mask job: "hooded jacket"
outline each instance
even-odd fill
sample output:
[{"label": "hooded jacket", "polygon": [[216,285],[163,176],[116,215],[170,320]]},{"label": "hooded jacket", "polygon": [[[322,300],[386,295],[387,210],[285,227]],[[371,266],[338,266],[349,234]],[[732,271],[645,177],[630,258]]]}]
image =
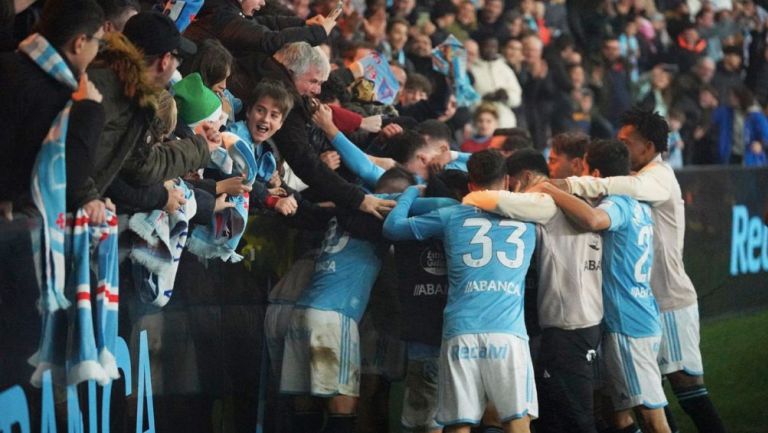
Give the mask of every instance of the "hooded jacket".
[{"label": "hooded jacket", "polygon": [[159,90],[148,81],[142,54],[122,34],[113,34],[104,38],[108,41],[107,49],[101,53],[88,72],[90,79],[102,94],[106,120],[99,144],[92,152],[93,172],[93,186],[101,196],[118,176],[131,187],[152,187],[158,193],[157,185],[166,180],[176,178],[206,165],[210,158],[206,139],[196,135],[189,138],[161,143],[156,142],[151,133],[150,126],[154,118]]}]

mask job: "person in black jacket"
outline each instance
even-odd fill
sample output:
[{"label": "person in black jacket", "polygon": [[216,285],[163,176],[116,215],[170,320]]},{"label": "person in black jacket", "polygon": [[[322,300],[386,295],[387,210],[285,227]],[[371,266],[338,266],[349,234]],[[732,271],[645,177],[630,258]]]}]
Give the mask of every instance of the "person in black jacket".
[{"label": "person in black jacket", "polygon": [[[239,61],[244,70],[249,71],[248,81],[239,93],[233,88],[235,94],[244,94],[246,89],[252,88],[259,80],[269,78],[284,84],[294,99],[294,107],[285,120],[282,128],[274,135],[273,140],[280,154],[299,178],[311,187],[321,199],[333,201],[338,206],[350,209],[357,209],[380,217],[396,204],[390,200],[381,200],[372,195],[366,195],[354,185],[345,181],[321,161],[316,150],[309,141],[309,130],[312,110],[310,106],[309,98],[319,95],[322,83],[327,79],[330,69],[329,62],[325,54],[304,42],[299,42],[288,45],[269,58],[259,54]],[[357,71],[357,75],[361,75],[361,71]]]},{"label": "person in black jacket", "polygon": [[[83,72],[98,52],[104,18],[103,11],[93,0],[52,0],[47,2],[38,29],[40,39],[45,39],[60,57],[80,84],[79,90],[73,95],[73,89],[52,77],[21,51],[1,51],[0,58],[0,145],[3,156],[0,163],[0,351],[0,390],[19,384],[28,383],[32,370],[26,360],[37,348],[40,326],[40,317],[36,306],[40,291],[31,239],[41,236],[38,219],[31,203],[31,178],[37,155],[56,118],[70,100],[74,100],[69,123],[70,132],[88,133],[75,118],[91,109],[94,115],[98,116],[100,96]],[[89,215],[103,214],[105,204],[98,199],[84,206]],[[78,160],[70,144],[71,134],[67,137],[66,162]],[[68,165],[68,184],[75,182]],[[94,128],[98,128],[98,120],[94,118]]]},{"label": "person in black jacket", "polygon": [[318,15],[307,21],[297,17],[287,16],[264,16],[254,15],[264,4],[263,0],[207,0],[194,21],[185,32],[185,36],[198,43],[209,38],[217,39],[237,57],[257,52],[270,55],[289,43],[303,41],[315,46],[324,42],[335,26],[339,11],[327,17]]},{"label": "person in black jacket", "polygon": [[[31,175],[37,154],[56,117],[72,97],[75,101],[71,110],[68,143],[73,139],[78,139],[78,146],[67,146],[68,189],[68,210],[84,207],[95,222],[103,220],[104,204],[97,200],[99,196],[79,197],[75,200],[71,200],[70,193],[78,188],[81,179],[75,177],[74,168],[87,170],[80,138],[98,133],[99,121],[104,116],[100,95],[84,72],[97,53],[103,33],[101,28],[104,18],[101,8],[92,1],[79,1],[73,5],[64,5],[62,1],[52,1],[46,10],[39,26],[40,34],[46,38],[68,65],[74,76],[80,83],[80,89],[73,96],[72,89],[53,79],[21,52],[5,52],[0,55],[0,94],[4,95],[0,109],[0,147],[4,156],[0,165],[0,201],[12,202],[16,211],[30,207]],[[73,11],[69,7],[78,7],[83,10]]]}]

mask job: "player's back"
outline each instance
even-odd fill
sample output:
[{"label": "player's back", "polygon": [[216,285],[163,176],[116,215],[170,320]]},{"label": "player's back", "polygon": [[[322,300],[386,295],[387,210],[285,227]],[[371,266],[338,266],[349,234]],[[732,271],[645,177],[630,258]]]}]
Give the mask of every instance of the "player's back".
[{"label": "player's back", "polygon": [[443,337],[447,339],[461,334],[484,333],[508,333],[527,338],[523,315],[524,281],[535,245],[536,234],[534,225],[509,219],[465,205],[458,205],[440,210],[444,233],[443,240],[447,258],[449,282],[448,302],[444,312],[444,324]]},{"label": "player's back", "polygon": [[606,329],[610,332],[616,332],[635,337],[644,337],[654,335],[660,335],[659,312],[650,283],[650,277],[653,261],[653,250],[654,224],[649,206],[627,196],[611,195],[602,200],[598,207],[608,213],[611,219],[611,227],[603,233],[603,287]]},{"label": "player's back", "polygon": [[685,270],[683,260],[683,253],[685,226],[685,212],[681,189],[673,170],[665,161],[655,161],[647,169],[656,171],[669,189],[670,197],[662,203],[655,203],[652,209],[655,224],[654,249],[654,266],[651,278],[652,286],[660,304],[660,308],[664,311],[683,308],[696,303],[697,297],[693,284]]},{"label": "player's back", "polygon": [[315,262],[315,270],[310,283],[297,301],[296,306],[335,311],[345,314],[359,322],[368,302],[371,290],[381,267],[382,245],[374,242],[353,237],[338,224],[337,217],[330,220],[320,253]]}]

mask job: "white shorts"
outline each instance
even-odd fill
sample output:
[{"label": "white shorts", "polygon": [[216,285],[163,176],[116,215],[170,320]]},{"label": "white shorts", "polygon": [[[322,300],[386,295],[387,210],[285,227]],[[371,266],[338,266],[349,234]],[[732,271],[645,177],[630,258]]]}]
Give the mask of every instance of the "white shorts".
[{"label": "white shorts", "polygon": [[659,353],[658,361],[661,373],[666,375],[677,371],[682,371],[693,376],[703,376],[703,365],[699,346],[700,340],[698,303],[687,307],[661,313],[662,337]]},{"label": "white shorts", "polygon": [[405,375],[406,346],[404,342],[392,336],[380,332],[375,328],[373,319],[366,313],[363,317],[359,326],[361,354],[361,374],[380,375],[391,381],[400,381]]},{"label": "white shorts", "polygon": [[487,405],[490,401],[496,408],[503,423],[529,415],[535,418],[538,414],[537,397],[528,341],[512,334],[494,333],[481,333],[460,335],[443,341],[440,354],[437,422],[446,426],[460,424],[478,425]]},{"label": "white shorts", "polygon": [[359,338],[357,325],[353,319],[337,312],[297,307],[293,312],[289,329],[286,335],[280,389],[281,394],[309,394],[319,397],[331,397],[336,395],[359,396],[360,370]]},{"label": "white shorts", "polygon": [[405,381],[405,389],[401,419],[401,425],[406,430],[434,430],[442,427],[435,420],[438,404],[438,372],[439,358],[427,358],[418,360],[408,360],[407,373]]},{"label": "white shorts", "polygon": [[603,351],[607,380],[607,389],[615,411],[623,410],[642,405],[650,409],[665,407],[667,403],[663,388],[660,370],[656,361],[661,337],[657,336],[640,338],[635,338],[616,333],[606,333],[603,343]]},{"label": "white shorts", "polygon": [[266,310],[264,331],[270,362],[270,367],[274,376],[278,378],[281,376],[285,336],[289,328],[294,305],[289,303],[283,303],[281,304],[269,304]]}]

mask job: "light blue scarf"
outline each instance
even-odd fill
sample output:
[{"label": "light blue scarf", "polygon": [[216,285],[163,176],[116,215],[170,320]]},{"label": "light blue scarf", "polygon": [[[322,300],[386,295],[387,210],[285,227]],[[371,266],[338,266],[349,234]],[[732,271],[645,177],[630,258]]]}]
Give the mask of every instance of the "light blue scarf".
[{"label": "light blue scarf", "polygon": [[[245,231],[248,218],[249,194],[245,194],[238,196],[230,196],[226,199],[235,206],[213,214],[211,225],[204,227],[196,227],[189,239],[188,249],[192,253],[204,259],[218,258],[223,261],[238,262],[242,260],[242,256],[236,253],[236,249]],[[227,152],[228,158],[223,160],[219,158],[213,159],[214,164],[219,164],[219,168],[225,175],[243,175],[245,184],[250,185],[257,181],[262,182],[268,181],[276,168],[276,161],[272,153],[266,150],[264,146],[247,141],[241,137],[251,137],[244,122],[237,122],[230,128],[236,140]]]},{"label": "light blue scarf", "polygon": [[[45,269],[45,282],[41,295],[41,307],[43,311],[53,312],[57,310],[67,308],[70,304],[64,295],[65,279],[65,266],[64,243],[66,220],[66,178],[65,145],[69,114],[72,104],[70,99],[56,117],[40,148],[32,173],[32,200],[42,216],[43,222],[42,232],[44,237],[43,258]],[[25,54],[48,75],[75,91],[78,87],[78,83],[69,67],[53,46],[40,34],[34,33],[19,44],[19,51]]]},{"label": "light blue scarf", "polygon": [[186,202],[179,210],[171,214],[159,209],[149,213],[138,213],[132,216],[129,221],[129,229],[138,235],[139,239],[135,240],[132,246],[130,254],[135,285],[142,301],[160,307],[164,306],[171,300],[177,270],[183,249],[187,241],[189,220],[196,214],[197,206],[193,192],[181,179],[177,179],[174,188],[183,191]]},{"label": "light blue scarf", "polygon": [[[84,210],[80,209],[73,220],[67,221],[68,230],[66,236],[68,278],[66,288],[67,297],[76,301],[74,311],[61,309],[54,312],[43,312],[43,328],[40,350],[30,361],[36,368],[31,380],[32,385],[41,386],[43,372],[53,368],[55,378],[60,382],[66,371],[66,383],[74,386],[84,381],[93,380],[102,385],[120,377],[114,355],[118,323],[119,285],[117,229],[118,217],[107,210],[107,222],[98,226],[91,226]],[[96,315],[92,311],[92,288],[90,276],[91,245],[95,246],[98,277],[95,296],[96,304]]]}]

